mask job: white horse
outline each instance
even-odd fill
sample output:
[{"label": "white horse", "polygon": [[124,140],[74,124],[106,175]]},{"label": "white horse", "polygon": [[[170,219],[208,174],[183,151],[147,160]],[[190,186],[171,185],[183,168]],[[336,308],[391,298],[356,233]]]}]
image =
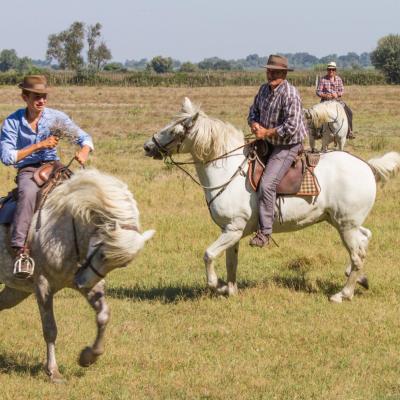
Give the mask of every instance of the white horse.
[{"label": "white horse", "polygon": [[36,231],[37,214],[35,215],[28,235],[30,244],[31,254],[36,264],[33,279],[23,281],[15,279],[13,275],[13,257],[9,244],[9,226],[0,225],[0,280],[6,287],[0,292],[0,310],[12,308],[34,293],[38,302],[42,323],[44,337],[47,344],[47,354],[46,371],[53,382],[62,380],[55,357],[55,345],[57,330],[53,310],[53,297],[56,292],[65,287],[76,289],[85,297],[96,312],[97,334],[94,344],[82,350],[79,361],[82,366],[90,366],[104,351],[104,338],[105,328],[109,318],[109,309],[104,296],[104,277],[113,269],[127,265],[143,247],[145,243],[153,234],[153,230],[140,233],[139,214],[135,200],[125,184],[113,177],[94,170],[81,170],[53,191],[42,208],[40,229]]},{"label": "white horse", "polygon": [[[236,274],[238,261],[239,240],[257,230],[258,216],[257,195],[252,190],[243,172],[247,167],[243,133],[231,125],[209,117],[185,97],[181,112],[171,123],[157,133],[143,145],[146,154],[155,158],[161,158],[177,152],[190,153],[193,158],[200,182],[204,189],[206,198],[212,218],[220,227],[222,232],[218,239],[207,248],[204,257],[208,286],[221,293],[231,295],[237,292]],[[395,152],[366,162],[345,152],[337,151],[322,154],[321,159],[315,170],[322,191],[316,198],[285,196],[275,214],[281,217],[274,222],[273,232],[294,231],[325,220],[337,229],[350,256],[350,264],[347,269],[348,279],[343,289],[330,298],[336,303],[353,297],[356,283],[360,279],[366,286],[366,279],[363,272],[363,265],[371,232],[362,225],[375,202],[376,188],[376,180],[371,165],[375,168],[377,180],[386,179],[400,167],[400,154]],[[214,267],[214,261],[224,250],[226,253],[227,283],[218,280]],[[228,157],[224,156],[227,152],[231,152]]]},{"label": "white horse", "polygon": [[323,102],[320,102],[308,109],[304,109],[304,114],[308,124],[310,132],[309,139],[311,150],[316,151],[315,141],[322,132],[322,140],[321,151],[327,151],[329,143],[333,142],[337,145],[339,150],[343,150],[345,145],[348,129],[348,119],[343,106],[339,101],[327,101]]}]

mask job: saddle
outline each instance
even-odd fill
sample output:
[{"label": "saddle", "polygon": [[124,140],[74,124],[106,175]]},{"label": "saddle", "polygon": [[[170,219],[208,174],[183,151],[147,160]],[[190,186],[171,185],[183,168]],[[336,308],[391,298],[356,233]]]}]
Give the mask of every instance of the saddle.
[{"label": "saddle", "polygon": [[[317,179],[314,174],[314,167],[318,164],[320,156],[319,153],[312,153],[301,150],[290,168],[282,179],[277,188],[277,195],[313,196],[317,196],[320,192],[320,187]],[[259,183],[272,149],[265,140],[257,140],[252,145],[250,149],[248,173],[247,174],[249,182],[253,190],[257,191]]]}]

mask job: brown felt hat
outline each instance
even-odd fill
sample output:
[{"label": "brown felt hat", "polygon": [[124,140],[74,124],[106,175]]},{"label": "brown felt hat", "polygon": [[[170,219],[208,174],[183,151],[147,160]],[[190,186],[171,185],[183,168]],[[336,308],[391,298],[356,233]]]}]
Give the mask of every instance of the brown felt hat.
[{"label": "brown felt hat", "polygon": [[47,81],[45,76],[41,75],[27,75],[26,77],[25,75],[23,82],[22,82],[17,86],[21,89],[25,91],[42,94],[46,94],[50,91],[47,85]]},{"label": "brown felt hat", "polygon": [[289,68],[288,67],[288,60],[286,57],[278,55],[270,55],[268,59],[267,63],[264,67],[264,68],[271,69],[280,70],[293,71],[293,69]]}]

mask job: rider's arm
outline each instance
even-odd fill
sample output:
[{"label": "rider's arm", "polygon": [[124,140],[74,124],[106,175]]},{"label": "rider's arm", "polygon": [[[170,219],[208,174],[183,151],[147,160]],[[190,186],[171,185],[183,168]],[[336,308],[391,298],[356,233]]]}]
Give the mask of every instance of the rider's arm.
[{"label": "rider's arm", "polygon": [[344,87],[343,82],[341,78],[337,76],[337,88],[336,86],[338,98],[342,97],[344,93]]},{"label": "rider's arm", "polygon": [[282,124],[276,127],[277,135],[283,138],[287,138],[292,136],[304,130],[304,125],[302,117],[302,106],[301,101],[299,96],[291,94],[291,95],[287,97],[284,103],[284,112],[285,118]]},{"label": "rider's arm", "polygon": [[16,161],[17,162],[18,162],[30,155],[38,151],[45,149],[50,149],[56,147],[58,143],[58,138],[53,136],[49,136],[49,137],[42,141],[37,143],[35,143],[20,150],[17,150]]},{"label": "rider's arm", "polygon": [[8,165],[14,165],[17,161],[17,151],[16,147],[17,145],[18,125],[18,121],[13,118],[7,118],[4,122],[2,126],[0,140],[0,157],[3,164]]}]

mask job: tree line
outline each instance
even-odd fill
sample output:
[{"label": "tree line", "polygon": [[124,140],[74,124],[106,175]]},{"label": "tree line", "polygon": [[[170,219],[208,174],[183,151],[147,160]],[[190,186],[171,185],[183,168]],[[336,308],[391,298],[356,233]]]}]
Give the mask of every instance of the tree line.
[{"label": "tree line", "polygon": [[[157,56],[149,60],[145,58],[138,60],[127,60],[123,62],[110,62],[112,55],[101,35],[102,24],[87,25],[82,22],[73,22],[69,28],[58,33],[49,35],[45,60],[33,60],[26,57],[19,58],[14,49],[3,49],[0,53],[0,72],[13,70],[20,73],[34,73],[46,68],[74,71],[78,73],[95,73],[102,70],[109,71],[125,72],[131,70],[164,73],[177,71],[187,73],[209,70],[235,71],[256,70],[261,68],[267,63],[267,56],[252,54],[244,58],[227,60],[218,57],[206,58],[197,63],[176,61],[170,57]],[[374,67],[383,72],[389,83],[400,83],[400,35],[392,34],[379,39],[376,49],[370,53],[365,52],[360,54],[350,52],[345,55],[330,54],[320,58],[305,52],[281,54],[288,58],[290,65],[299,70],[309,69],[318,70],[324,70],[327,63],[334,60],[341,69],[361,69]]]}]

